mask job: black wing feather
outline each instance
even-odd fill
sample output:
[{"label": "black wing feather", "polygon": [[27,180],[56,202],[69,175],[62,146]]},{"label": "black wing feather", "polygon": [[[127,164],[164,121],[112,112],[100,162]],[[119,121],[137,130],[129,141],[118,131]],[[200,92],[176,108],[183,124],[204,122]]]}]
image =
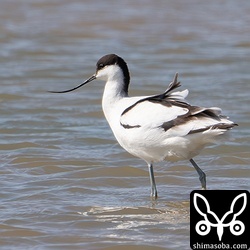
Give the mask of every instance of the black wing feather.
[{"label": "black wing feather", "polygon": [[[125,109],[121,115],[123,115],[133,108],[134,107],[139,103],[143,102],[144,101],[159,102],[163,102],[161,103],[167,106],[171,106],[171,103],[167,100],[166,100],[169,96],[170,92],[177,88],[181,86],[180,82],[178,82],[178,73],[176,73],[173,80],[169,85],[165,92],[162,94],[155,95],[144,98],[141,99],[132,105]],[[178,101],[175,102],[175,103],[177,106],[179,102],[179,105],[184,106],[182,105],[186,106],[184,102]]]}]

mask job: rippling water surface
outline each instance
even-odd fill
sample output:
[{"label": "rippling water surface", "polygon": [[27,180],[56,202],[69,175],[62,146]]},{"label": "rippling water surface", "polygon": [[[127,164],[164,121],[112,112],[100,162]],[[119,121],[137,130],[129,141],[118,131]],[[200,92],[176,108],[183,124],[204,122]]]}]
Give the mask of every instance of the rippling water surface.
[{"label": "rippling water surface", "polygon": [[131,95],[157,94],[165,90],[175,72],[179,72],[182,88],[190,89],[189,102],[203,106],[220,106],[231,119],[239,124],[231,133],[231,138],[222,144],[207,148],[196,160],[207,175],[209,189],[249,189],[250,137],[249,87],[250,83],[250,44],[249,40],[250,6],[249,1],[156,1],[111,1],[22,0],[2,0],[0,11],[0,134],[0,249],[189,249],[189,193],[200,186],[196,173],[188,162],[160,163],[154,167],[160,198],[156,201],[150,201],[148,171],[144,162],[129,155],[116,142],[101,111],[101,100],[104,82],[96,81],[75,92],[61,95],[48,93],[47,90],[63,90],[75,86],[94,73],[96,60],[108,53],[117,53],[127,61],[131,72]]}]

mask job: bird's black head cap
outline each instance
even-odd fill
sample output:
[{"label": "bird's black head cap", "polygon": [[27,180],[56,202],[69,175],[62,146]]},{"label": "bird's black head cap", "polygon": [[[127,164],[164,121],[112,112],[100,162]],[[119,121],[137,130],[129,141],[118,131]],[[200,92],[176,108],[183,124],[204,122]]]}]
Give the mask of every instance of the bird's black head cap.
[{"label": "bird's black head cap", "polygon": [[122,58],[115,54],[108,54],[99,59],[96,65],[97,71],[102,69],[103,68],[108,65],[117,65],[122,69],[124,78],[124,90],[127,94],[128,92],[128,88],[130,81],[130,76],[127,64],[126,63]]}]

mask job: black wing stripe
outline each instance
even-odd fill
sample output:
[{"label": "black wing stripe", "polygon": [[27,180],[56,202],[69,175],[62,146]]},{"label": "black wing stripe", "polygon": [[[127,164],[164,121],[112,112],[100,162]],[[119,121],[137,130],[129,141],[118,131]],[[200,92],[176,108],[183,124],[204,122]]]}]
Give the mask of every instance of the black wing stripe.
[{"label": "black wing stripe", "polygon": [[139,125],[132,125],[124,124],[120,123],[120,125],[126,129],[138,128],[142,127]]},{"label": "black wing stripe", "polygon": [[234,127],[234,126],[238,126],[238,125],[234,123],[232,124],[218,123],[220,124],[216,124],[214,125],[208,126],[204,128],[193,130],[192,130],[187,134],[191,134],[200,133],[210,129],[217,129],[228,130]]},{"label": "black wing stripe", "polygon": [[[217,116],[212,112],[207,112],[207,110],[204,110],[204,111],[195,115],[191,115],[193,114],[190,112],[184,115],[180,116],[173,120],[166,122],[165,122],[160,126],[159,127],[164,129],[165,132],[170,129],[176,126],[182,125],[189,122],[190,121],[196,119],[201,119],[207,117],[217,121],[220,121],[220,116],[217,115]],[[219,129],[228,130],[234,127],[239,125],[234,123],[230,124],[222,123],[218,123],[213,125],[212,125],[197,129],[193,130],[191,130],[188,134],[200,133],[210,129]]]},{"label": "black wing stripe", "polygon": [[167,99],[170,92],[175,89],[181,86],[177,79],[178,79],[178,73],[176,73],[173,80],[169,85],[166,91],[162,94],[152,96],[144,98],[138,101],[129,107],[124,110],[121,115],[121,116],[128,112],[129,111],[138,104],[145,101],[157,102],[164,105],[169,107],[172,106],[173,102],[176,104],[182,105],[186,105],[186,103],[169,99],[169,100]]}]

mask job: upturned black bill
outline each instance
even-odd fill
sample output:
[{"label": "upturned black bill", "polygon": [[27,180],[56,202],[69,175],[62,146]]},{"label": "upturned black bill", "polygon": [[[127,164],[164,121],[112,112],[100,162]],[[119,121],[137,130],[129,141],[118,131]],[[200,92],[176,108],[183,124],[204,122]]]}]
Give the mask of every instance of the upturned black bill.
[{"label": "upturned black bill", "polygon": [[92,81],[96,79],[96,76],[94,75],[92,76],[84,82],[81,84],[71,89],[62,91],[48,91],[51,93],[65,93],[73,91],[79,88]]}]

